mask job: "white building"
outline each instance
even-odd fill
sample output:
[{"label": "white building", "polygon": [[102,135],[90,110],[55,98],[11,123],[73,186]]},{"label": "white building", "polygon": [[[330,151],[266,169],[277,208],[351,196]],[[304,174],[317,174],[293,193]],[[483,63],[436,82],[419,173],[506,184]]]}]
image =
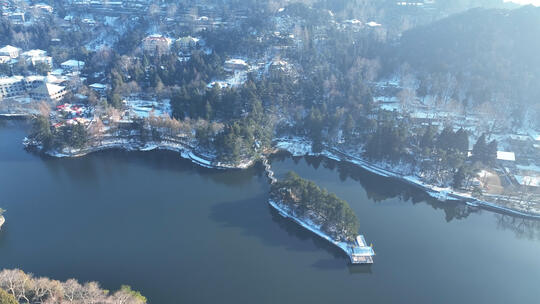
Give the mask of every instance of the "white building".
[{"label": "white building", "polygon": [[37,10],[43,13],[52,13],[54,8],[49,5],[43,3],[39,3],[33,6],[32,7],[32,8]]},{"label": "white building", "polygon": [[8,13],[7,15],[9,20],[13,23],[19,25],[21,25],[25,23],[25,14],[21,12],[16,12],[12,13]]},{"label": "white building", "polygon": [[188,36],[184,37],[182,37],[176,40],[176,42],[181,50],[188,50],[197,47],[198,43],[199,43],[199,39],[194,37]]},{"label": "white building", "polygon": [[30,91],[30,95],[32,98],[38,100],[57,101],[61,100],[67,93],[66,87],[53,84],[49,83],[42,83],[42,84]]},{"label": "white building", "polygon": [[10,45],[3,46],[5,47],[0,48],[0,56],[7,56],[13,59],[18,58],[21,50],[21,49],[18,48]]},{"label": "white building", "polygon": [[169,52],[171,44],[171,39],[158,34],[156,34],[145,37],[142,42],[142,47],[144,51],[157,55],[165,54]]},{"label": "white building", "polygon": [[533,187],[535,188],[540,187],[540,176],[530,176],[514,175],[514,177],[518,183],[522,186],[529,187]]},{"label": "white building", "polygon": [[85,65],[85,63],[84,62],[71,59],[61,63],[61,68],[65,70],[70,72],[79,71],[83,69]]},{"label": "white building", "polygon": [[18,96],[24,94],[26,90],[26,87],[24,81],[24,77],[20,76],[14,76],[10,77],[6,77],[0,78],[0,99],[8,98]]},{"label": "white building", "polygon": [[12,60],[11,57],[7,56],[0,56],[0,64],[4,64],[8,63]]},{"label": "white building", "polygon": [[21,76],[16,76],[0,78],[0,100],[29,94],[33,98],[41,100],[61,100],[67,92],[66,87],[61,85],[65,80],[51,75],[47,76],[34,75],[25,77]]},{"label": "white building", "polygon": [[107,89],[107,85],[99,83],[93,83],[95,84],[91,84],[88,86],[99,94],[103,96],[105,95]]},{"label": "white building", "polygon": [[498,151],[497,152],[497,159],[503,161],[509,161],[513,162],[517,159],[515,159],[515,154],[514,152]]},{"label": "white building", "polygon": [[22,53],[21,55],[26,61],[27,62],[33,64],[31,65],[35,65],[39,63],[43,63],[47,64],[51,69],[53,64],[52,61],[52,57],[48,56],[46,51],[37,49],[35,49]]},{"label": "white building", "polygon": [[230,59],[226,61],[224,66],[225,70],[231,71],[240,70],[246,70],[250,67],[249,66],[244,60],[240,59]]}]

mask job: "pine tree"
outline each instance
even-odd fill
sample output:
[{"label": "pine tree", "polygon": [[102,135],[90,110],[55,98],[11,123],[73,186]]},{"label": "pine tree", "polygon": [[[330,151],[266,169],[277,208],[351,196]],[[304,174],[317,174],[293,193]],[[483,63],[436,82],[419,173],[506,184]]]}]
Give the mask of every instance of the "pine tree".
[{"label": "pine tree", "polygon": [[425,131],[420,141],[420,147],[424,149],[429,148],[427,149],[431,149],[434,145],[435,131],[434,127],[430,126],[428,126]]},{"label": "pine tree", "polygon": [[456,149],[461,152],[463,153],[467,153],[469,149],[469,136],[467,131],[462,128],[461,128],[455,133],[456,139]]},{"label": "pine tree", "polygon": [[487,152],[486,134],[485,136],[484,132],[478,139],[474,146],[473,147],[472,154],[474,159],[479,161],[483,161]]},{"label": "pine tree", "polygon": [[487,146],[486,153],[484,162],[487,164],[494,164],[495,160],[496,162],[497,156],[498,144],[496,140],[492,140]]},{"label": "pine tree", "polygon": [[453,187],[454,189],[458,189],[461,188],[462,185],[466,178],[465,170],[463,166],[461,166],[455,173],[453,177]]}]

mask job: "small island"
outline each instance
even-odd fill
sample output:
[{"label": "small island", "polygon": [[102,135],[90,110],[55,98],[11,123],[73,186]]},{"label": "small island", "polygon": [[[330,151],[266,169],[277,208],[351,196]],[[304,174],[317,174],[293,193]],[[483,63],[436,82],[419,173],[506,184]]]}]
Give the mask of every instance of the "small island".
[{"label": "small island", "polygon": [[339,198],[334,194],[317,186],[314,182],[303,179],[293,172],[289,172],[283,181],[276,180],[272,185],[269,204],[283,216],[291,219],[311,231],[342,249],[350,257],[352,264],[369,264],[373,263],[374,250],[366,244],[364,237],[358,234],[359,224],[357,217],[346,201]]}]

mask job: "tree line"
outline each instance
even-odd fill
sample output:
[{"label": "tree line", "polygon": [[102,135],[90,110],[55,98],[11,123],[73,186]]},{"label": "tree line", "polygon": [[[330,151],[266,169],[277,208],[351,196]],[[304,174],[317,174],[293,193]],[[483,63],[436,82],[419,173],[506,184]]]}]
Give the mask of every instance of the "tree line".
[{"label": "tree line", "polygon": [[359,225],[357,217],[346,201],[340,199],[334,194],[317,186],[314,182],[303,179],[294,172],[289,172],[284,180],[280,180],[272,185],[271,195],[279,203],[284,204],[292,210],[297,217],[309,219],[319,225],[321,230],[335,239],[345,241],[351,241],[355,239],[358,233]]},{"label": "tree line", "polygon": [[112,293],[107,290],[101,288],[97,282],[89,282],[82,284],[73,278],[63,282],[45,277],[36,277],[30,273],[26,273],[18,269],[5,269],[0,272],[0,303],[5,304],[32,303],[30,304],[45,303],[54,303],[63,304],[67,303],[76,304],[91,304],[95,303],[114,304],[144,304],[148,301],[140,292],[132,290],[130,286],[124,285],[118,290]]}]

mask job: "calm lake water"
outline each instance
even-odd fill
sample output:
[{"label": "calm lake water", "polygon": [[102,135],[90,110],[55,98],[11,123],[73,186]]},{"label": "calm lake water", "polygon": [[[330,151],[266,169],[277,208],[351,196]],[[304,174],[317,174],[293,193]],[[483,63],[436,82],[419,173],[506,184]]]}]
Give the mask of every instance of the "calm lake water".
[{"label": "calm lake water", "polygon": [[172,153],[162,151],[145,153],[114,151],[99,153],[76,159],[53,159],[26,152],[20,143],[26,132],[24,123],[0,121],[0,207],[7,209],[7,224],[0,233],[0,268],[20,268],[27,272],[62,280],[74,277],[81,281],[99,281],[106,289],[116,289],[127,283],[148,297],[152,303],[540,303],[540,226],[539,222],[469,208],[462,204],[436,202],[414,189],[398,182],[378,177],[351,166],[317,158],[293,158],[284,155],[275,157],[271,162],[279,178],[292,169],[350,202],[360,221],[360,230],[374,246],[377,255],[373,266],[349,266],[347,257],[338,250],[276,214],[267,204],[269,186],[261,168],[238,171],[222,171],[200,168]]}]

